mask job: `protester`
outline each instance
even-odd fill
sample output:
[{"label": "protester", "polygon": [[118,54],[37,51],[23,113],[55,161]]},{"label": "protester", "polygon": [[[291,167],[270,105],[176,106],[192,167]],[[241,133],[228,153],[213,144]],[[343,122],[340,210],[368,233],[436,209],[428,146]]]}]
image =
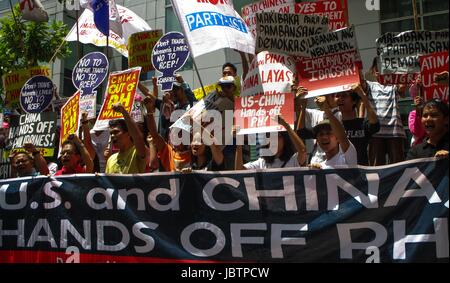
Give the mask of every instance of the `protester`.
[{"label": "protester", "polygon": [[[236,85],[236,89],[234,91],[233,96],[238,97],[240,96],[241,85],[241,81],[245,80],[249,70],[249,66],[248,61],[244,52],[240,51],[239,52],[241,58],[243,73],[241,78],[238,74],[236,66],[230,62],[226,62],[222,67],[222,77],[225,77],[230,76],[234,78],[234,84]],[[251,56],[252,60],[253,56]]]},{"label": "protester", "polygon": [[427,137],[423,142],[411,148],[406,156],[408,160],[412,159],[430,157],[448,157],[449,151],[449,140],[448,136],[449,118],[449,108],[447,104],[439,100],[431,100],[424,104],[421,121],[425,130]]},{"label": "protester", "polygon": [[55,173],[55,176],[83,173],[93,173],[94,166],[93,161],[88,151],[83,143],[77,135],[71,134],[66,141],[62,142],[61,157],[62,168]]},{"label": "protester", "polygon": [[119,103],[113,104],[113,110],[122,114],[124,119],[111,120],[109,123],[109,131],[111,138],[111,145],[119,150],[110,156],[107,160],[105,173],[110,174],[132,174],[145,173],[146,168],[149,163],[149,150],[144,141],[143,135],[125,108]]},{"label": "protester", "polygon": [[[379,131],[380,124],[376,115],[366,95],[359,84],[352,87],[352,91],[347,92],[343,92],[336,94],[338,106],[342,116],[342,123],[345,129],[346,134],[350,141],[355,147],[357,152],[358,164],[361,165],[369,165],[367,152],[368,148],[368,145],[372,135]],[[357,107],[360,100],[362,101],[362,105],[366,108],[368,119],[357,117]]]},{"label": "protester", "polygon": [[15,153],[11,156],[12,174],[11,178],[20,177],[32,176],[45,175],[49,175],[49,170],[47,166],[47,162],[41,154],[39,150],[31,143],[26,143],[22,146],[27,152],[19,152]]},{"label": "protester", "polygon": [[[293,90],[296,90],[295,107],[297,114],[296,128],[301,139],[308,141],[307,142],[307,151],[311,154],[310,163],[321,163],[326,159],[325,154],[315,140],[309,143],[309,140],[314,139],[314,137],[311,132],[313,128],[322,121],[327,118],[325,112],[319,109],[307,108],[307,100],[303,98],[308,92],[308,90],[301,86],[299,86]],[[325,96],[326,102],[331,109],[332,113],[338,120],[342,120],[342,115],[337,105],[336,94],[330,94]]]},{"label": "protester", "polygon": [[316,98],[315,101],[321,110],[327,115],[328,119],[324,120],[313,128],[314,136],[317,140],[317,142],[320,147],[326,154],[326,160],[318,164],[312,162],[311,166],[315,168],[327,169],[342,166],[352,166],[357,164],[357,153],[355,148],[346,135],[344,127],[338,119],[334,116],[328,103],[327,102],[325,97],[321,96]]},{"label": "protester", "polygon": [[[224,156],[221,150],[212,134],[200,125],[200,123],[194,122],[200,130],[194,133],[192,139],[191,145],[192,161],[191,160],[192,167],[191,165],[192,170],[200,170],[217,171],[224,170]],[[204,137],[208,136],[210,140],[210,144],[208,147],[205,143],[202,138],[202,132]]]},{"label": "protester", "polygon": [[[172,113],[177,110],[189,110],[194,104],[197,101],[189,85],[185,82],[183,78],[179,73],[175,75],[176,82],[173,83],[172,90],[164,93],[162,99],[158,99],[158,92],[157,77],[152,77],[153,91],[152,95],[155,97],[155,107],[159,110],[160,114],[159,119],[159,132],[166,141],[168,140],[169,127],[174,123],[171,120]],[[150,92],[141,82],[138,85],[139,90],[146,96],[150,96]]]},{"label": "protester", "polygon": [[405,95],[406,85],[390,86],[386,86],[382,85],[377,82],[373,82],[361,80],[361,87],[368,96],[373,108],[376,109],[376,113],[380,123],[380,129],[377,133],[373,135],[369,145],[369,163],[373,166],[378,166],[400,162],[404,160],[404,140],[406,136],[400,114],[400,110],[399,99]]},{"label": "protester", "polygon": [[423,142],[423,141],[426,136],[425,130],[421,121],[423,106],[422,89],[421,80],[419,79],[410,87],[409,92],[414,101],[415,109],[410,112],[408,116],[408,126],[410,131],[412,135],[411,142],[411,146],[414,146]]},{"label": "protester", "polygon": [[143,101],[147,111],[147,124],[152,141],[158,155],[163,170],[167,172],[181,171],[185,168],[191,167],[191,155],[190,151],[189,146],[182,143],[174,146],[171,142],[170,133],[169,136],[169,140],[167,141],[158,133],[154,117],[155,105],[155,97],[148,95]]},{"label": "protester", "polygon": [[[278,116],[278,123],[286,129],[286,132],[279,132],[277,135],[277,150],[270,156],[263,156],[255,161],[244,164],[242,156],[242,146],[238,145],[236,150],[235,165],[235,170],[254,169],[281,168],[295,167],[306,166],[307,158],[305,145],[288,123],[280,116]],[[267,142],[266,148],[269,148],[271,144]]]}]

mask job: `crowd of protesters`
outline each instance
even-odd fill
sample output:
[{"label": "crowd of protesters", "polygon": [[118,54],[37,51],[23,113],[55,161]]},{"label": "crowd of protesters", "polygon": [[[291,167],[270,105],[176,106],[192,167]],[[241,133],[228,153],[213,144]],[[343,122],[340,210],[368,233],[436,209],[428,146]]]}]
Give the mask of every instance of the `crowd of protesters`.
[{"label": "crowd of protesters", "polygon": [[[190,143],[174,143],[175,136],[171,134],[173,121],[171,116],[175,110],[189,111],[197,102],[188,84],[178,75],[171,91],[165,92],[159,99],[157,81],[152,79],[153,87],[152,92],[140,82],[139,89],[143,96],[145,123],[136,123],[120,102],[113,105],[114,110],[123,114],[123,119],[111,120],[107,131],[91,131],[96,119],[88,120],[84,112],[81,118],[79,133],[71,135],[63,142],[56,161],[46,160],[32,143],[23,145],[25,151],[10,155],[12,178],[43,175],[62,175],[84,173],[133,174],[155,172],[191,172],[195,170],[207,170],[211,171],[300,167],[315,169],[338,168],[344,166],[378,166],[400,162],[405,160],[429,157],[448,157],[448,129],[449,117],[448,104],[435,99],[424,102],[420,94],[421,82],[417,81],[411,86],[402,85],[385,86],[369,78],[376,77],[377,71],[372,69],[351,90],[314,98],[316,107],[308,108],[308,100],[303,97],[309,91],[294,81],[291,89],[295,97],[296,122],[294,129],[280,115],[273,119],[286,130],[275,135],[277,143],[271,154],[265,154],[251,160],[249,154],[243,154],[248,146],[236,145],[236,126],[231,129],[223,127],[219,139],[213,131],[207,130],[204,120],[188,116],[191,129],[178,131],[178,135],[189,135]],[[222,113],[227,110],[234,110],[234,99],[239,95],[240,83],[236,67],[227,62],[223,67],[222,77],[218,79],[218,89],[204,98],[206,109],[213,109]],[[400,115],[399,98],[404,97],[408,87],[416,108],[409,114],[409,126],[413,139],[408,142]],[[0,135],[0,147],[5,148],[8,128],[6,121]],[[260,136],[256,142],[257,151],[269,148],[272,141],[263,143]],[[224,142],[225,131],[231,131],[232,143]],[[404,142],[412,144],[409,152],[404,152]],[[448,84],[448,71],[440,80]],[[159,113],[159,119],[155,119],[156,109]]]}]

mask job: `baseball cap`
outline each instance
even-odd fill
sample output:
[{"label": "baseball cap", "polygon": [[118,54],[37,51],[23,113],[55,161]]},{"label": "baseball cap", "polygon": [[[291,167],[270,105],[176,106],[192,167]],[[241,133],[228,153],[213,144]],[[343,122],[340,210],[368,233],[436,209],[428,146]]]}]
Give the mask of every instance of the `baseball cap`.
[{"label": "baseball cap", "polygon": [[332,129],[331,126],[330,121],[328,119],[324,119],[313,128],[313,134],[315,138],[316,138],[319,132],[323,129]]}]

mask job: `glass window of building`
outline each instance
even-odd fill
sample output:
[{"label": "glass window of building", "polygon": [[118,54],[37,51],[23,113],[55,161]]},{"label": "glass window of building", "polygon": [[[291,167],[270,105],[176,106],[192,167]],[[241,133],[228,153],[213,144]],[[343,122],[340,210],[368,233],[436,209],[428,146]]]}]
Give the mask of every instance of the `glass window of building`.
[{"label": "glass window of building", "polygon": [[[414,23],[413,6],[411,0],[380,0],[380,12],[381,30],[382,34],[389,32],[398,32],[415,29]],[[416,0],[417,13],[419,20],[419,28],[426,30],[437,30],[448,29],[449,25],[448,23],[449,15],[449,2],[440,0]]]}]

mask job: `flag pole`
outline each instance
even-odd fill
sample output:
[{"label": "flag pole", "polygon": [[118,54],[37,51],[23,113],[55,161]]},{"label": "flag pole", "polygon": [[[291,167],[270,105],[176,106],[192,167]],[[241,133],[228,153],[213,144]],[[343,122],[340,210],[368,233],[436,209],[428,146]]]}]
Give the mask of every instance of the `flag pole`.
[{"label": "flag pole", "polygon": [[76,19],[77,35],[77,60],[80,60],[80,48],[79,31],[79,11],[77,8],[76,12],[76,16],[77,20]]},{"label": "flag pole", "polygon": [[[173,4],[173,0],[169,0],[171,1],[172,8],[174,11],[181,25],[182,29],[182,33],[183,33],[187,43],[190,51],[192,50],[190,43],[187,39],[185,28],[181,22],[180,19],[180,15],[179,15],[177,10],[175,9]],[[206,91],[205,91],[203,83],[201,79],[200,74],[198,70],[194,56],[193,57],[191,53],[191,59],[192,57],[194,67],[199,80],[200,85],[203,92],[204,97],[206,97]]]}]

